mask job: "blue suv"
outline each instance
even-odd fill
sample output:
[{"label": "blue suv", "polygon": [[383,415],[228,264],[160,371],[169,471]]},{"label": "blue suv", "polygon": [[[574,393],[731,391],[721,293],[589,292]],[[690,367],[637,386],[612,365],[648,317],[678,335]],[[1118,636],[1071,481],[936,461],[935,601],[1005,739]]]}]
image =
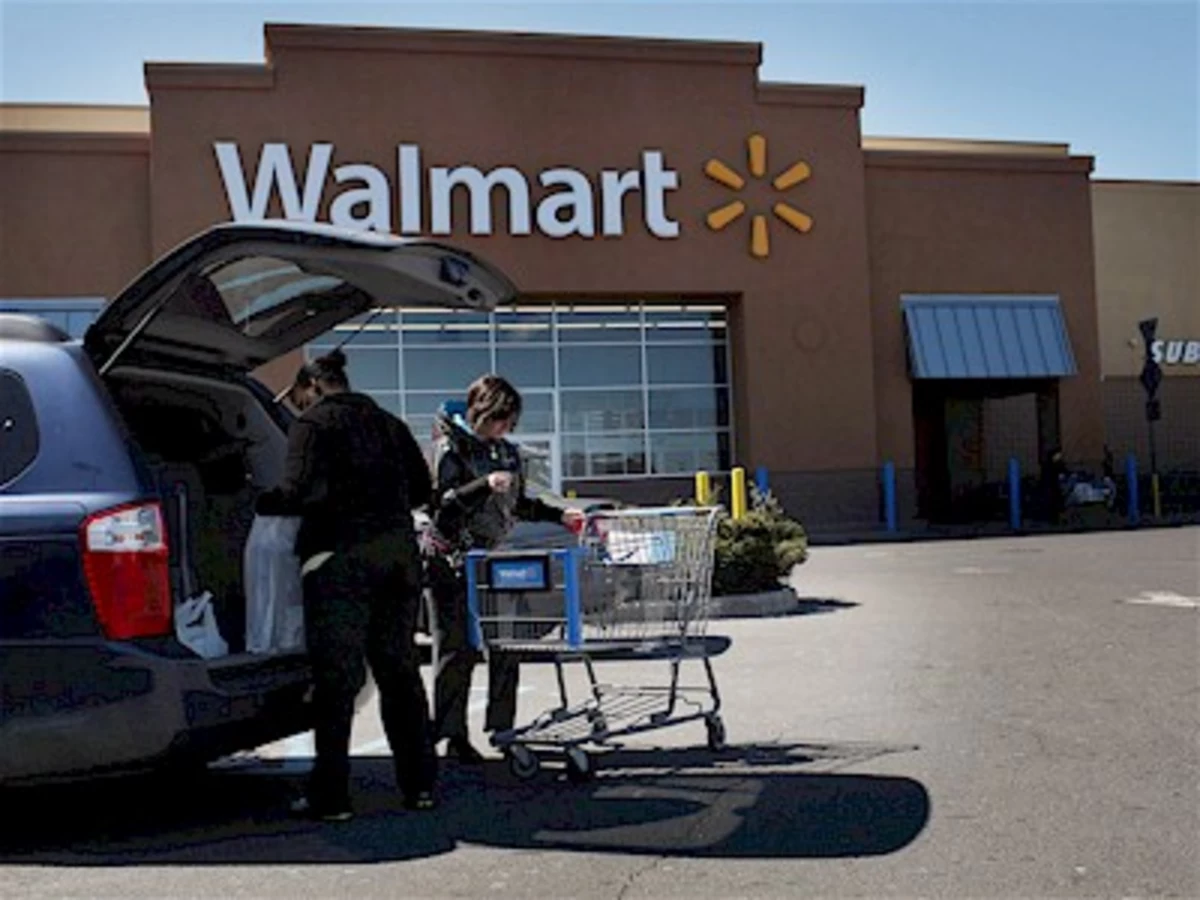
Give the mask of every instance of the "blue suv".
[{"label": "blue suv", "polygon": [[[278,481],[284,464],[288,415],[251,373],[347,320],[381,307],[422,305],[489,310],[515,298],[515,287],[501,272],[466,252],[433,242],[283,222],[216,225],[164,256],[107,305],[81,342],[34,317],[0,314],[0,785],[73,778],[170,764],[203,762],[310,729],[310,670],[304,654],[253,655],[243,652],[246,608],[240,564],[257,494]],[[208,591],[229,655],[202,659],[177,640],[172,615],[181,601]]]}]

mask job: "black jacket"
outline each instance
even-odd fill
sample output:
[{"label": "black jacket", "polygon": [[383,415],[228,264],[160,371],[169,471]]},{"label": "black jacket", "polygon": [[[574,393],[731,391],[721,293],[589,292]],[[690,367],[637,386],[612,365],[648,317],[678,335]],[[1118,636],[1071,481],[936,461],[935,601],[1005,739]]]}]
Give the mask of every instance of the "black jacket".
[{"label": "black jacket", "polygon": [[[492,548],[507,536],[516,520],[561,522],[562,510],[527,494],[521,457],[517,447],[506,440],[487,441],[480,438],[444,411],[438,418],[438,435],[435,451],[436,488],[433,524],[443,537],[458,547],[484,549]],[[499,471],[513,474],[513,488],[504,495],[492,492],[487,482],[488,474]]]},{"label": "black jacket", "polygon": [[349,392],[327,396],[307,410],[290,426],[287,459],[283,483],[259,497],[257,512],[264,515],[299,515],[303,517],[296,544],[297,555],[303,560],[319,552],[346,549],[385,532],[413,532],[412,509],[428,504],[431,496],[431,480],[427,464],[408,426],[365,395]]}]

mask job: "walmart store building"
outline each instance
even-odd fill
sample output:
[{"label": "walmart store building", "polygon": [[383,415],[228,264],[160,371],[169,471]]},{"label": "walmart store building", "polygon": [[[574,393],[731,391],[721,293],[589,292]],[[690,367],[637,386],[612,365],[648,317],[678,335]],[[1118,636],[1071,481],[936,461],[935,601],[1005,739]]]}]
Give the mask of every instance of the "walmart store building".
[{"label": "walmart store building", "polygon": [[[158,255],[215,221],[280,216],[450,239],[506,268],[523,290],[520,305],[489,316],[388,308],[306,350],[310,355],[347,338],[354,382],[427,436],[435,407],[485,370],[506,373],[527,396],[522,439],[542,456],[543,479],[560,488],[657,502],[688,493],[693,471],[767,467],[775,493],[814,530],[878,522],[881,465],[897,465],[901,520],[960,517],[975,492],[1003,477],[1010,456],[1034,468],[1042,450],[1061,443],[1070,460],[1098,462],[1107,439],[1090,160],[1058,145],[866,139],[860,131],[861,87],[762,83],[760,45],[269,25],[263,65],[146,64],[147,108],[7,106],[0,133],[0,304],[37,309],[78,333],[101,304]],[[275,389],[286,383],[300,359],[288,359],[259,373]],[[1138,333],[1127,296],[1114,331]],[[1200,339],[1200,322],[1181,320],[1163,326]]]}]

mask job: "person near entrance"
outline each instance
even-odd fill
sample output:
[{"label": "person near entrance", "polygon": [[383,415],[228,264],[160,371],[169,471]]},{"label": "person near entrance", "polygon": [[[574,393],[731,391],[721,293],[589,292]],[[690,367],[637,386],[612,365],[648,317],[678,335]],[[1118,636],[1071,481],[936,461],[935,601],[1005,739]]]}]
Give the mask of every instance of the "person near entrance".
[{"label": "person near entrance", "polygon": [[1041,486],[1047,521],[1054,525],[1061,525],[1064,519],[1065,507],[1064,481],[1068,471],[1061,448],[1054,446],[1046,456],[1041,469]]},{"label": "person near entrance", "polygon": [[[479,378],[468,388],[465,411],[456,412],[451,404],[444,404],[436,422],[434,511],[427,570],[437,618],[438,665],[435,677],[434,740],[448,740],[448,754],[465,763],[480,763],[484,757],[469,743],[467,713],[472,672],[480,656],[468,641],[468,614],[463,559],[469,550],[494,548],[506,538],[517,519],[558,522],[569,528],[582,522],[583,513],[574,509],[563,510],[527,494],[520,450],[506,438],[518,422],[523,404],[519,393],[506,379],[492,373]],[[494,732],[514,727],[520,662],[513,655],[491,649],[488,656],[489,694],[484,730]]]},{"label": "person near entrance", "polygon": [[438,766],[431,739],[427,694],[420,676],[415,631],[421,600],[421,568],[411,509],[428,504],[432,488],[428,466],[408,427],[365,395],[350,390],[344,353],[336,350],[301,369],[292,395],[305,409],[289,430],[286,468],[281,484],[258,498],[258,514],[301,516],[295,551],[301,562],[307,645],[313,668],[316,758],[306,795],[293,805],[293,812],[329,821],[351,818],[349,748],[355,700],[364,683],[368,662],[379,690],[382,722],[395,759],[397,783],[409,808],[431,809]]}]

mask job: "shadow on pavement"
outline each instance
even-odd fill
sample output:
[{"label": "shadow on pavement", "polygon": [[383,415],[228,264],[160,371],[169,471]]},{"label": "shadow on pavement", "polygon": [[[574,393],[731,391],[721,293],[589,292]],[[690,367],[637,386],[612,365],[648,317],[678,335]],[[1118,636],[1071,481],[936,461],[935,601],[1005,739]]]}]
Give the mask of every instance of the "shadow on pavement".
[{"label": "shadow on pavement", "polygon": [[419,858],[447,852],[464,843],[497,847],[728,858],[857,857],[892,853],[914,840],[928,821],[931,800],[921,784],[908,778],[822,772],[820,768],[862,761],[913,747],[816,743],[728,748],[720,753],[691,749],[616,750],[599,756],[595,780],[582,786],[568,782],[550,759],[534,781],[518,783],[499,760],[475,770],[446,765],[439,810],[427,814],[400,810],[388,757],[355,759],[355,820],[331,826],[289,819],[285,805],[300,786],[297,776],[278,773],[266,762],[200,774],[193,780],[132,779],[82,786],[11,790],[0,796],[0,864],[77,866],[373,863]]},{"label": "shadow on pavement", "polygon": [[801,615],[834,612],[859,606],[857,602],[844,600],[839,598],[833,598],[798,596],[797,601],[797,607],[791,615]]}]

